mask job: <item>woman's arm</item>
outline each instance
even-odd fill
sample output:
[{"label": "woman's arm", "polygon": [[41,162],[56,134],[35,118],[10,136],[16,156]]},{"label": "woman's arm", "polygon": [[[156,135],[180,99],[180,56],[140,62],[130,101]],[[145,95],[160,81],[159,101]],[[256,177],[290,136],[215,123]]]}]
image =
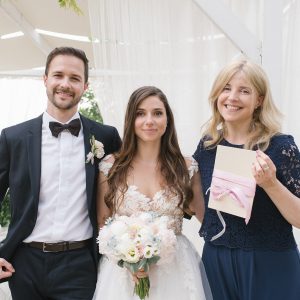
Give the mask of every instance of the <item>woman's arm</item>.
[{"label": "woman's arm", "polygon": [[253,174],[257,184],[262,187],[271,199],[285,219],[292,225],[300,229],[300,199],[287,189],[276,177],[276,168],[272,160],[266,154],[259,150],[257,152],[257,160],[253,167]]},{"label": "woman's arm", "polygon": [[104,226],[106,219],[110,217],[111,216],[111,212],[109,208],[107,206],[105,202],[104,197],[108,189],[107,179],[105,175],[100,170],[98,179],[97,198],[97,217],[98,227],[100,228]]},{"label": "woman's arm", "polygon": [[204,212],[205,210],[204,199],[201,184],[201,180],[199,171],[195,173],[191,179],[191,185],[193,192],[193,198],[189,206],[189,209],[194,213],[198,220],[202,223],[204,216]]}]

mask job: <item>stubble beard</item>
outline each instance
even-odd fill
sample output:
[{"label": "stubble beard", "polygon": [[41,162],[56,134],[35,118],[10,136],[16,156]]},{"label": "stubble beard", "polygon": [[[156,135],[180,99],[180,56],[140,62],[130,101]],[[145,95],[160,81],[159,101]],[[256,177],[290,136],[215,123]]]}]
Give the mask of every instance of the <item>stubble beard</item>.
[{"label": "stubble beard", "polygon": [[68,101],[62,102],[55,98],[60,96],[56,94],[56,91],[51,92],[53,93],[47,93],[49,101],[58,109],[61,110],[69,110],[73,108],[78,105],[81,99],[82,95],[81,95],[78,97],[73,97],[73,99]]}]

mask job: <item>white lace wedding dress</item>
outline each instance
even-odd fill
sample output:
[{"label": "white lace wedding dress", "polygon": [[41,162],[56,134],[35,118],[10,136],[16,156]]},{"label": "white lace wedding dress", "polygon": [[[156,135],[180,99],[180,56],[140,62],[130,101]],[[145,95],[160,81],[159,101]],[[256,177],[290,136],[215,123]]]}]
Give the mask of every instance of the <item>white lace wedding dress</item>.
[{"label": "white lace wedding dress", "polygon": [[[151,265],[149,274],[150,282],[150,291],[148,300],[198,300],[211,299],[210,293],[204,269],[202,266],[200,257],[191,243],[181,232],[183,219],[183,212],[178,206],[179,197],[175,196],[170,197],[166,189],[157,192],[154,197],[150,199],[140,192],[136,186],[131,185],[128,189],[121,205],[118,210],[118,215],[125,215],[129,216],[138,212],[154,211],[157,213],[171,217],[170,228],[174,229],[177,239],[177,247],[174,261],[170,264],[157,266]],[[133,294],[134,287],[134,283],[130,274],[126,268],[122,268],[110,261],[103,255],[99,264],[98,279],[93,300],[138,300],[139,298]],[[100,171],[107,175],[112,164],[106,161],[109,156],[101,161],[100,166]],[[192,162],[189,169],[190,177],[198,170],[197,163],[191,158]],[[206,297],[204,290],[205,284]]]}]

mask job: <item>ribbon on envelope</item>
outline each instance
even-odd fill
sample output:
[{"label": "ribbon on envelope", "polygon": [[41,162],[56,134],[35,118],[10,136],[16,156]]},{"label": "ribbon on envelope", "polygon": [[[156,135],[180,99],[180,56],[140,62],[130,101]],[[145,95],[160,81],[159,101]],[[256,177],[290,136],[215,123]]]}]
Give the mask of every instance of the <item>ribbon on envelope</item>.
[{"label": "ribbon on envelope", "polygon": [[[228,196],[246,210],[245,224],[248,224],[251,214],[251,206],[249,202],[249,198],[253,198],[255,194],[256,187],[256,183],[254,179],[240,176],[233,173],[215,169],[213,173],[212,181],[211,185],[210,190],[215,200],[221,201],[224,196]],[[220,220],[223,226],[223,230],[218,234],[210,240],[214,240],[219,237],[225,232],[226,224],[220,212],[218,210],[217,212]]]}]

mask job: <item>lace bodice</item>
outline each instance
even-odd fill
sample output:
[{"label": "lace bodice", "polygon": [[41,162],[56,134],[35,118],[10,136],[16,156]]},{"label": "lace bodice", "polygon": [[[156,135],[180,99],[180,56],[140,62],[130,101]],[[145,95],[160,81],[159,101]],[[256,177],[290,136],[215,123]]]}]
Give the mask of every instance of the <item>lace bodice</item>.
[{"label": "lace bodice", "polygon": [[[226,213],[221,213],[226,223],[226,231],[221,237],[211,242],[218,245],[223,245],[232,248],[278,250],[295,248],[296,244],[293,236],[292,227],[285,219],[263,189],[257,186],[253,204],[251,217],[247,226],[243,219]],[[300,154],[292,136],[288,135],[277,135],[272,138],[269,146],[265,153],[269,156],[276,166],[278,180],[294,194],[300,198]],[[207,191],[210,186],[216,153],[216,148],[210,149],[205,149],[203,145],[204,139],[202,139],[199,144],[194,156],[199,166],[203,191]],[[209,196],[209,192],[205,196],[205,216],[200,230],[200,234],[206,241],[210,241],[212,237],[221,231],[223,227],[219,219],[215,210],[207,207]],[[242,148],[242,146],[233,145],[223,139],[220,144],[226,146]]]},{"label": "lace bodice", "polygon": [[[180,199],[178,195],[174,195],[168,188],[162,189],[158,191],[154,194],[153,198],[148,197],[139,191],[138,187],[134,185],[129,185],[123,200],[120,204],[117,209],[117,214],[121,215],[125,215],[129,216],[141,212],[153,211],[160,216],[164,215],[169,217],[169,227],[173,229],[176,234],[181,233],[182,227],[183,214],[183,210],[178,205]],[[112,155],[109,155],[103,159],[99,165],[99,169],[106,177],[113,164],[108,161]],[[190,160],[190,165],[188,169],[190,178],[198,171],[198,165],[196,161],[191,157],[186,159]]]}]

